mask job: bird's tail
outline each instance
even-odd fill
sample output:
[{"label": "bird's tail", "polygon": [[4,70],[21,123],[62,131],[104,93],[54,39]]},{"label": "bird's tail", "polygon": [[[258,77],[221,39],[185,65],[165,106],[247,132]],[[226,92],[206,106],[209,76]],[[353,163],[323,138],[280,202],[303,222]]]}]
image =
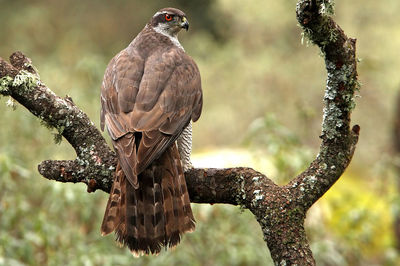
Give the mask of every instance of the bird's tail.
[{"label": "bird's tail", "polygon": [[183,233],[193,231],[195,227],[195,222],[190,205],[189,197],[178,151],[176,144],[172,144],[163,154],[160,158],[156,160],[145,170],[138,177],[139,187],[136,189],[131,185],[125,176],[119,164],[118,163],[115,179],[110,194],[101,229],[102,234],[106,235],[115,230],[118,242],[122,245],[126,245],[134,255],[148,254],[150,253],[155,254],[159,253],[162,247],[172,247],[178,244]]}]

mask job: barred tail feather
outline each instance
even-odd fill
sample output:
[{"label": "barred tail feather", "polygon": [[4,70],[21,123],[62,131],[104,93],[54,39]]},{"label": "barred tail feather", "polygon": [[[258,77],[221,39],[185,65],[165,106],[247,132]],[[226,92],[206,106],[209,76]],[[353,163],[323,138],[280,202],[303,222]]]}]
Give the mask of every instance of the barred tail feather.
[{"label": "barred tail feather", "polygon": [[101,232],[103,236],[107,235],[114,231],[118,227],[121,222],[121,215],[120,211],[121,211],[120,205],[121,207],[121,198],[122,188],[125,189],[125,185],[121,184],[123,174],[119,163],[118,162],[115,174],[114,181],[111,189],[110,194],[106,208],[105,213],[101,227]]},{"label": "barred tail feather", "polygon": [[139,186],[136,190],[125,176],[121,168],[118,164],[115,178],[105,213],[101,229],[103,236],[115,231],[119,243],[128,247],[135,256],[146,254],[156,254],[160,252],[162,247],[171,247],[176,246],[180,241],[182,233],[194,231],[195,226],[195,222],[190,205],[189,197],[177,147],[175,143],[166,150],[161,157],[156,160],[138,176],[138,182]]}]

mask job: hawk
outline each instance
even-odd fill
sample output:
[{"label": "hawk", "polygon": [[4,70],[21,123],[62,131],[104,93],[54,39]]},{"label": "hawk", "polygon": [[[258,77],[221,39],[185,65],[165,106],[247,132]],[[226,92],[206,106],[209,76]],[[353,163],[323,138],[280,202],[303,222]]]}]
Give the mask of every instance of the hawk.
[{"label": "hawk", "polygon": [[200,73],[194,60],[186,54],[176,36],[181,29],[188,30],[189,26],[185,13],[175,8],[165,8],[158,11],[129,45],[111,60],[105,72],[101,90],[101,127],[104,132],[104,126],[111,138],[118,160],[115,177],[110,194],[101,228],[102,236],[115,231],[119,243],[128,247],[134,255],[155,254],[159,253],[162,247],[172,247],[178,244],[183,233],[194,231],[195,222],[190,205],[189,197],[183,172],[191,167],[190,159],[192,136],[192,128],[191,123],[196,121],[200,116],[202,108],[202,95]]}]

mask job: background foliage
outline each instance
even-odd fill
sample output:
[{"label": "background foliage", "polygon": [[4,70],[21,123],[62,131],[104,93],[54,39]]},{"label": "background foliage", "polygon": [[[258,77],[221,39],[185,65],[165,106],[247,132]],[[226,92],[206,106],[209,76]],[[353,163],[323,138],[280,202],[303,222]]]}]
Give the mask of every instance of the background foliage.
[{"label": "background foliage", "polygon": [[[196,1],[78,0],[0,0],[0,56],[5,57],[19,49],[32,58],[44,82],[59,95],[68,95],[99,125],[99,90],[104,70],[109,60],[128,44],[157,10],[166,6],[174,6],[185,10],[191,24],[189,32],[179,36],[186,50],[198,63],[202,76],[204,95],[204,113],[194,129],[194,160],[196,166],[250,166],[264,172],[282,184],[304,169],[318,150],[325,76],[324,64],[317,48],[302,44],[301,32],[295,19],[295,1],[278,1],[200,0]],[[117,247],[112,236],[100,237],[99,229],[107,197],[102,191],[87,195],[85,186],[50,182],[40,177],[35,167],[44,159],[71,159],[76,156],[65,140],[58,146],[52,142],[53,135],[20,106],[14,111],[6,106],[7,98],[1,98],[0,103],[0,265],[127,265],[133,262],[137,265],[267,265],[271,262],[258,225],[250,213],[231,206],[194,205],[198,230],[188,235],[176,249],[154,257],[132,258],[128,251]],[[361,137],[351,166],[338,182],[308,213],[307,226],[313,251],[319,265],[396,265],[399,261],[392,228],[393,218],[398,213],[397,178],[392,165],[396,160],[391,151],[391,134],[396,96],[399,86],[400,48],[400,2],[396,0],[377,1],[369,0],[337,1],[335,18],[348,35],[358,39],[359,73],[362,88],[352,120],[361,126]]]}]

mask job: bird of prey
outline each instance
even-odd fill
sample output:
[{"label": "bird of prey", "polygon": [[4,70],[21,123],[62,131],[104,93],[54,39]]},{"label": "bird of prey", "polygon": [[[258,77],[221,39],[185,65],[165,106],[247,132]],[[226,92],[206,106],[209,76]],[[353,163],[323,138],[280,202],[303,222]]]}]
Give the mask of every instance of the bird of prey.
[{"label": "bird of prey", "polygon": [[190,158],[192,137],[192,123],[199,119],[202,108],[202,95],[200,73],[194,60],[186,54],[176,35],[182,29],[188,30],[189,26],[185,13],[175,8],[164,8],[157,12],[128,46],[111,60],[105,72],[101,92],[101,129],[105,127],[111,138],[118,160],[115,177],[101,228],[102,236],[115,231],[119,243],[128,247],[134,255],[155,254],[159,253],[162,247],[171,247],[178,244],[183,233],[194,231],[195,222],[190,205],[189,197],[184,176],[184,171],[191,168]]}]

